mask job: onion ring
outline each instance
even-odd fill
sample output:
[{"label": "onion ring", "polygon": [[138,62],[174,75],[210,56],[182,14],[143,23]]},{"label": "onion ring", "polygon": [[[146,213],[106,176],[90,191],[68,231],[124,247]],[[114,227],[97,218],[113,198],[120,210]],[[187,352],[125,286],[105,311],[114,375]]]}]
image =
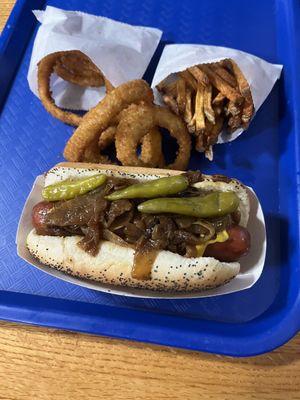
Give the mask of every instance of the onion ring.
[{"label": "onion ring", "polygon": [[123,165],[140,166],[145,166],[142,160],[137,157],[136,152],[136,148],[143,137],[154,127],[160,126],[168,130],[173,137],[178,141],[179,149],[175,161],[166,168],[182,170],[186,169],[189,161],[191,149],[191,138],[184,123],[181,118],[165,108],[151,105],[132,105],[122,112],[121,119],[117,129],[116,140],[116,145],[117,157]]},{"label": "onion ring", "polygon": [[62,51],[49,54],[39,61],[38,66],[38,88],[39,96],[44,106],[48,112],[56,118],[70,125],[78,126],[82,120],[82,116],[78,115],[75,113],[63,110],[56,106],[51,94],[50,85],[50,77],[53,72],[55,72],[64,79],[72,83],[82,86],[101,86],[105,84],[107,91],[112,90],[112,86],[93,62],[83,53],[77,50],[70,51]]},{"label": "onion ring", "polygon": [[104,99],[88,112],[84,116],[80,125],[75,131],[67,143],[64,152],[64,157],[69,161],[83,161],[85,149],[98,143],[99,137],[101,137],[102,132],[108,128],[120,112],[133,103],[137,103],[144,101],[150,103],[153,101],[153,92],[147,83],[142,80],[134,80],[123,84],[116,88],[106,95]]},{"label": "onion ring", "polygon": [[83,160],[85,162],[92,163],[111,164],[112,164],[112,162],[109,158],[109,157],[100,153],[100,150],[98,144],[98,139],[97,139],[84,149]]},{"label": "onion ring", "polygon": [[[142,138],[141,143],[142,144],[140,158],[147,167],[155,168],[156,167],[163,167],[165,163],[164,157],[162,151],[162,140],[160,131],[156,128],[153,128]],[[98,144],[100,151],[104,150],[104,149],[115,142],[115,138],[117,130],[117,126],[110,126],[104,131],[102,133],[99,139]],[[89,153],[85,152],[85,161],[91,162],[95,162],[96,156],[97,153]],[[102,158],[106,156],[100,156],[97,162],[101,162],[108,161],[108,159]]]},{"label": "onion ring", "polygon": [[[141,153],[140,157],[146,167],[153,168],[159,167],[162,168],[165,164],[164,155],[163,157],[161,142],[161,134],[157,128],[154,128],[144,136],[141,141]],[[96,142],[92,144],[85,149],[83,158],[82,162],[109,164],[113,163],[107,155],[101,154],[101,151],[107,147],[115,142],[115,134],[113,137],[111,136],[112,132],[116,133],[117,127],[113,126],[108,128],[103,132],[101,136],[104,135],[104,141],[98,141],[98,147]]]},{"label": "onion ring", "polygon": [[105,130],[102,132],[99,138],[98,142],[98,146],[101,152],[102,149],[103,150],[109,146],[114,143],[115,139],[116,132],[117,130],[117,126],[113,125],[115,126],[110,126]]},{"label": "onion ring", "polygon": [[162,150],[162,137],[160,132],[157,127],[153,127],[141,140],[142,147],[141,148],[140,160],[143,162],[145,166],[152,168],[160,167],[160,168],[164,167],[165,163],[164,156]]}]

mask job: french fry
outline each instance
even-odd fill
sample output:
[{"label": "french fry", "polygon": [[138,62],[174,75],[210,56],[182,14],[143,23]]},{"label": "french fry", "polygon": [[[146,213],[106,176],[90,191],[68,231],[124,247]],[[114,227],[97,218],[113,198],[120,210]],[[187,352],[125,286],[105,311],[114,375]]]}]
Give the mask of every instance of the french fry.
[{"label": "french fry", "polygon": [[244,97],[245,99],[244,106],[242,112],[242,121],[245,129],[246,128],[247,128],[252,117],[254,113],[254,106],[250,87],[245,77],[240,69],[234,60],[230,59],[230,60],[234,74],[235,74],[238,86],[241,93]]},{"label": "french fry", "polygon": [[232,66],[233,71],[235,75],[240,93],[246,98],[249,96],[251,96],[251,100],[252,99],[250,87],[245,77],[242,72],[238,66],[235,62],[235,61],[231,59],[230,61]]},{"label": "french fry", "polygon": [[204,152],[205,151],[204,140],[204,132],[200,133],[196,138],[195,146],[196,150],[196,151],[200,152]]},{"label": "french fry", "polygon": [[224,121],[222,116],[220,116],[216,119],[216,123],[214,125],[210,125],[210,130],[208,131],[207,138],[207,146],[211,146],[217,142],[219,134],[221,133],[223,126]]},{"label": "french fry", "polygon": [[240,114],[242,110],[242,108],[238,106],[236,106],[233,102],[229,101],[227,108],[228,109],[228,113],[232,115],[232,116],[236,116]]},{"label": "french fry", "polygon": [[217,63],[213,63],[215,64],[211,64],[211,67],[216,74],[217,74],[232,87],[235,88],[237,87],[237,82],[235,76],[230,74],[228,71]]},{"label": "french fry", "polygon": [[178,105],[177,104],[175,99],[168,95],[163,95],[163,100],[166,105],[176,114],[179,115]]},{"label": "french fry", "polygon": [[197,91],[197,81],[193,76],[188,70],[184,70],[184,71],[179,72],[179,76],[183,79],[184,79],[186,83],[187,83],[190,88],[196,91]]},{"label": "french fry", "polygon": [[202,64],[202,65],[198,67],[207,75],[212,85],[215,87],[230,100],[236,104],[241,104],[244,100],[242,95],[233,88],[223,79],[218,75],[214,73],[210,66],[207,64]]},{"label": "french fry", "polygon": [[171,96],[176,97],[177,93],[177,81],[172,81],[174,82],[167,83],[168,77],[167,77],[156,86],[157,90],[163,93],[167,94]]},{"label": "french fry", "polygon": [[184,113],[184,119],[187,124],[190,124],[192,119],[192,93],[190,89],[188,87],[186,90],[186,105]]},{"label": "french fry", "polygon": [[209,83],[209,78],[205,72],[198,66],[194,66],[189,68],[188,67],[188,72],[190,72],[197,81],[199,83],[204,86],[208,85],[210,82]]},{"label": "french fry", "polygon": [[209,161],[213,161],[213,149],[211,145],[210,145],[206,151],[205,149],[205,156]]},{"label": "french fry", "polygon": [[243,125],[243,128],[246,129],[249,125],[251,119],[254,113],[254,108],[253,104],[246,104],[247,102],[245,101],[245,105],[242,112],[242,117],[241,117]]},{"label": "french fry", "polygon": [[246,99],[245,98],[245,103],[242,112],[242,117],[243,128],[246,129],[249,125],[250,121],[254,114],[254,108],[253,101],[249,101]]},{"label": "french fry", "polygon": [[221,133],[223,126],[223,121],[224,123],[223,117],[218,117],[215,124],[213,124],[209,122],[207,122],[206,129],[203,135],[199,141],[197,139],[196,147],[201,151],[205,153],[205,157],[209,159],[211,162],[213,159],[213,146],[217,141],[220,133]]},{"label": "french fry", "polygon": [[220,91],[214,99],[213,98],[212,104],[215,105],[220,105],[226,98]]},{"label": "french fry", "polygon": [[233,116],[228,119],[228,128],[229,132],[233,132],[234,131],[240,127],[242,126],[242,119],[240,115],[236,115],[238,116]]},{"label": "french fry", "polygon": [[195,104],[195,112],[192,121],[195,125],[195,126],[196,135],[205,130],[205,126],[204,105],[204,87],[200,84],[199,83],[198,88],[196,95]]},{"label": "french fry", "polygon": [[191,134],[196,135],[195,130],[196,129],[194,123],[194,121],[191,121],[187,126],[188,132]]},{"label": "french fry", "polygon": [[223,59],[218,62],[219,65],[226,69],[231,73],[233,73],[232,62],[231,64],[231,59],[227,58],[225,59]]},{"label": "french fry", "polygon": [[169,81],[169,77],[167,75],[167,77],[157,84],[156,87],[158,91],[164,91],[164,89],[168,84],[167,82]]},{"label": "french fry", "polygon": [[177,101],[178,109],[180,114],[184,114],[186,107],[186,85],[185,81],[181,78],[179,78],[176,83],[177,83]]},{"label": "french fry", "polygon": [[171,83],[165,87],[165,93],[174,97],[176,97],[177,93],[177,81],[175,81]]},{"label": "french fry", "polygon": [[216,116],[221,115],[224,110],[224,109],[222,105],[215,105],[217,106],[213,106],[213,109]]},{"label": "french fry", "polygon": [[212,107],[212,87],[211,85],[207,85],[204,89],[204,113],[207,119],[213,124],[215,124],[215,116],[214,111]]}]

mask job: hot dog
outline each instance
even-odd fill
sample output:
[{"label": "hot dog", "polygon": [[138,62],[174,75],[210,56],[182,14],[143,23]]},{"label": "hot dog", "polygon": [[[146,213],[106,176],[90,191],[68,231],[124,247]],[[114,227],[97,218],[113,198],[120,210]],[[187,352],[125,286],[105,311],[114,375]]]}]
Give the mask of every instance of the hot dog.
[{"label": "hot dog", "polygon": [[45,220],[46,216],[51,209],[52,209],[54,205],[55,204],[50,202],[44,201],[37,203],[34,207],[32,211],[32,222],[34,227],[39,235],[47,235],[47,234],[51,235],[52,231],[52,229],[48,226],[47,225]]},{"label": "hot dog", "polygon": [[237,261],[242,257],[248,254],[250,250],[250,246],[251,242],[249,231],[245,228],[237,225],[233,225],[227,229],[228,239],[224,242],[220,243],[215,243],[208,245],[204,253],[204,257],[214,257],[220,261],[231,262]]},{"label": "hot dog", "polygon": [[125,167],[84,164],[63,163],[51,169],[46,175],[43,193],[44,200],[33,207],[32,215],[33,230],[27,236],[27,246],[30,252],[42,262],[72,275],[105,283],[165,291],[188,291],[210,289],[226,283],[238,274],[240,266],[238,261],[250,251],[250,234],[246,228],[249,214],[249,201],[246,188],[236,180],[218,176],[209,176],[198,173]]}]

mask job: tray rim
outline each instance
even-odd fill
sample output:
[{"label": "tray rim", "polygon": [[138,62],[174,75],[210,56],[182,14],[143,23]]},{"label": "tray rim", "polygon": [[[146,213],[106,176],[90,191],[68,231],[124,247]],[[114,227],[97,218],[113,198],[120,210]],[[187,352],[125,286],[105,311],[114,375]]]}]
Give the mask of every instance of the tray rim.
[{"label": "tray rim", "polygon": [[[248,322],[234,324],[189,318],[185,316],[176,316],[168,314],[159,314],[151,311],[126,309],[126,317],[124,317],[124,308],[92,304],[64,299],[57,299],[48,297],[5,291],[0,291],[0,319],[4,320],[106,336],[170,346],[192,350],[202,351],[234,356],[252,356],[270,351],[286,342],[295,335],[300,328],[300,291],[290,299],[290,306],[287,313],[278,312],[266,317],[268,310],[258,317]],[[22,23],[24,12],[28,12],[34,7],[44,7],[46,0],[17,0],[0,38],[0,59],[5,53],[14,37],[14,31],[10,28]],[[285,17],[292,21],[294,30],[292,38],[295,43],[295,7],[300,16],[300,7],[292,0],[277,0],[285,10]],[[300,87],[300,80],[296,73],[300,64],[300,58],[294,57],[293,62],[292,77],[296,87]],[[295,138],[297,145],[300,128],[300,115],[295,109],[294,114],[294,120],[296,132]],[[25,48],[36,24],[32,24],[23,48]],[[295,150],[296,166],[300,165],[300,154]],[[181,331],[182,321],[188,322],[189,328]],[[295,102],[300,99],[298,92],[294,91],[293,95]],[[238,336],[233,333],[239,329],[245,333]],[[17,66],[16,62],[11,77],[12,82]],[[23,51],[21,51],[16,60],[22,59]],[[216,330],[223,333],[222,341]],[[149,329],[151,329],[151,338],[148,337]],[[10,83],[6,84],[9,92]],[[205,324],[205,330],[200,328]],[[39,302],[35,302],[38,296]]]},{"label": "tray rim", "polygon": [[[236,324],[210,321],[157,313],[143,310],[137,310],[126,308],[126,313],[124,317],[124,308],[119,307],[95,304],[12,292],[0,291],[0,320],[8,321],[91,334],[121,339],[132,340],[159,345],[168,346],[189,350],[206,352],[239,357],[245,357],[254,356],[268,352],[282,345],[292,338],[299,328],[300,318],[296,301],[285,318],[279,318],[278,314],[265,318],[266,311],[259,317],[249,322]],[[207,330],[213,331],[217,329],[221,330],[226,340],[222,341],[218,340],[219,336],[215,332],[211,336],[217,340],[207,340]],[[190,329],[181,329],[185,321]],[[236,335],[236,330],[243,330],[243,335]],[[117,330],[115,326],[116,320],[118,325]],[[151,329],[151,338],[148,334]],[[38,296],[39,302],[35,302]],[[206,329],[202,330],[204,324]]]},{"label": "tray rim", "polygon": [[[10,89],[10,84],[13,80],[18,67],[18,60],[22,59],[24,50],[26,47],[36,23],[33,15],[31,11],[33,7],[43,7],[47,0],[16,0],[15,4],[7,21],[0,35],[0,63],[6,56],[10,62],[9,71],[7,71],[7,76],[5,76],[5,80],[7,83],[5,88],[0,91],[0,116],[2,107],[5,102],[7,94]],[[23,28],[22,21],[24,21],[24,14],[29,13],[31,17],[28,23],[20,33],[14,29],[18,26],[19,31]],[[16,46],[17,51],[13,54],[10,54],[10,49],[14,48],[11,44],[12,43]],[[21,35],[22,40],[18,40]],[[16,53],[18,56],[14,57]]]}]

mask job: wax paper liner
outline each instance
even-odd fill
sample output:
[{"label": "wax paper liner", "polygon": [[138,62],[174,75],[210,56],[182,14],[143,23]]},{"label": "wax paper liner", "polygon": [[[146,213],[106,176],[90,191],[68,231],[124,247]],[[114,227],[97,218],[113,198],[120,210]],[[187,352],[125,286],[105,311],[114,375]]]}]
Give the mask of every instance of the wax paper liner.
[{"label": "wax paper liner", "polygon": [[[256,113],[269,94],[277,79],[279,79],[282,69],[282,65],[272,64],[260,58],[242,51],[234,49],[216,46],[189,44],[174,44],[165,46],[154,76],[152,83],[152,87],[154,90],[156,102],[159,104],[163,103],[160,95],[155,88],[157,84],[170,75],[197,64],[216,62],[226,58],[232,58],[239,66],[246,78],[250,86]],[[223,143],[231,141],[235,139],[244,131],[241,127],[232,133],[222,132],[219,136],[218,143]]]},{"label": "wax paper liner", "polygon": [[[73,50],[79,50],[86,54],[100,69],[112,84],[116,86],[133,79],[142,78],[160,40],[163,31],[154,28],[130,25],[100,16],[96,16],[78,11],[67,11],[47,5],[46,11],[33,11],[41,25],[38,30],[34,44],[27,78],[30,88],[34,94],[38,96],[37,73],[37,64],[39,60],[48,54],[58,51]],[[66,82],[52,73],[51,86],[55,102],[59,107],[76,110],[88,110],[97,104],[105,95],[105,88],[85,88]]]}]

